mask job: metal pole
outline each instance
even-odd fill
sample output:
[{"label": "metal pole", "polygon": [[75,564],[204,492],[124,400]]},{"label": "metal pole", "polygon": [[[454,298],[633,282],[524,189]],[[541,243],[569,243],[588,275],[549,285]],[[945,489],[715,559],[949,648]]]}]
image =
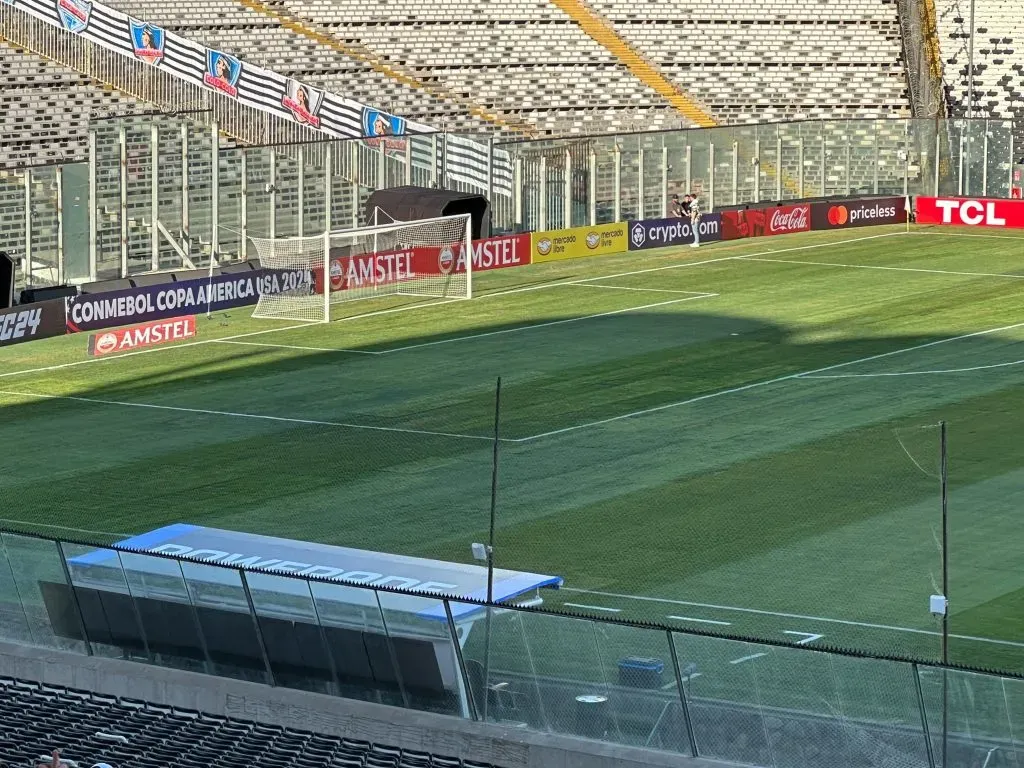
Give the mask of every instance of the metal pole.
[{"label": "metal pole", "polygon": [[685,148],[685,183],[684,192],[688,193],[692,191],[692,148],[688,143]]},{"label": "metal pole", "polygon": [[826,139],[823,121],[820,126],[821,135],[820,158],[820,197],[826,197],[826,191],[827,162],[826,155]]},{"label": "metal pole", "polygon": [[296,189],[297,195],[297,231],[298,237],[302,238],[305,234],[304,219],[304,213],[306,209],[305,202],[305,153],[301,148],[298,154],[296,171],[297,175]]},{"label": "metal pole", "polygon": [[269,215],[269,237],[272,239],[276,238],[277,189],[276,187],[277,173],[277,155],[275,150],[271,147],[269,159],[269,183],[270,187],[269,202],[270,206]]},{"label": "metal pole", "polygon": [[668,215],[668,146],[662,146],[661,175],[661,217],[665,219]]},{"label": "metal pole", "polygon": [[988,162],[989,140],[989,121],[986,117],[983,124],[984,131],[983,142],[982,184],[983,186],[982,195],[988,197]]},{"label": "metal pole", "polygon": [[754,145],[754,159],[756,163],[752,164],[752,168],[754,176],[753,182],[754,186],[753,197],[753,202],[760,202],[760,185],[761,175],[760,168],[761,146],[760,139],[756,139]]},{"label": "metal pole", "polygon": [[911,670],[914,677],[915,687],[922,725],[922,732],[924,736],[925,744],[925,748],[928,764],[928,768],[935,768],[935,763],[926,707],[920,679],[920,672],[916,663],[911,663]]},{"label": "metal pole", "polygon": [[120,223],[120,278],[127,277],[128,264],[127,243],[128,236],[127,207],[127,165],[126,128],[122,125],[119,130],[119,188],[120,198],[119,213]]},{"label": "metal pole", "polygon": [[935,146],[934,169],[934,186],[933,195],[937,197],[939,195],[940,181],[941,136],[940,133],[940,122],[938,117],[935,122]]},{"label": "metal pole", "polygon": [[482,709],[484,723],[488,718],[489,697],[488,692],[489,664],[491,637],[491,620],[493,609],[493,587],[494,553],[499,457],[500,433],[500,414],[501,380],[499,376],[496,383],[495,402],[494,431],[489,533],[487,552],[487,611],[485,623],[485,641],[483,667],[484,699]]},{"label": "metal pole", "polygon": [[242,261],[247,260],[248,202],[248,194],[247,151],[243,149],[240,155],[240,180],[241,184],[240,205],[240,234],[239,257]]},{"label": "metal pole", "polygon": [[[188,157],[189,139],[188,127],[185,123],[180,126],[181,144],[181,213],[182,217],[181,226],[181,231],[188,240],[189,256],[191,251],[189,192],[190,185]],[[273,237],[273,231],[270,236]]]},{"label": "metal pole", "polygon": [[738,202],[738,191],[739,175],[738,158],[739,154],[738,149],[738,142],[734,141],[732,147],[732,187],[731,204],[735,206]]},{"label": "metal pole", "polygon": [[905,124],[904,159],[904,173],[903,194],[905,198],[909,195],[909,185],[910,147],[910,122],[906,120]]},{"label": "metal pole", "polygon": [[97,281],[97,244],[98,236],[97,201],[96,133],[94,129],[90,129],[88,136],[89,143],[88,192],[89,250],[89,281]]},{"label": "metal pole", "polygon": [[967,122],[965,128],[961,130],[959,146],[958,179],[958,196],[964,195],[964,172],[966,151],[965,146],[965,136],[970,130],[970,123]]},{"label": "metal pole", "polygon": [[[486,187],[488,201],[494,201],[494,161],[495,157],[494,144],[494,136],[488,137],[487,152],[488,159],[487,162]],[[410,185],[411,181],[408,180],[405,182]]]},{"label": "metal pole", "polygon": [[151,145],[150,150],[151,178],[151,270],[155,271],[159,269],[159,231],[158,227],[159,213],[159,127],[155,122],[151,127],[150,137]]},{"label": "metal pole", "polygon": [[645,217],[645,170],[646,150],[643,148],[639,148],[638,153],[638,200],[637,217],[642,221]]},{"label": "metal pole", "polygon": [[781,131],[777,132],[776,147],[776,202],[781,202],[783,190],[782,182],[783,168]]},{"label": "metal pole", "polygon": [[804,140],[802,136],[798,140],[798,198],[802,199],[804,196]]},{"label": "metal pole", "polygon": [[940,478],[942,539],[941,546],[942,574],[942,591],[945,604],[942,616],[941,655],[943,668],[942,695],[943,699],[942,718],[942,767],[948,768],[947,756],[948,752],[948,638],[949,592],[948,556],[949,544],[948,515],[948,471],[947,426],[945,421],[941,421],[939,425],[940,431]]},{"label": "metal pole", "polygon": [[33,272],[34,272],[32,251],[33,215],[31,192],[31,184],[32,172],[31,168],[25,168],[24,191],[25,224],[24,233],[25,242],[24,247],[24,269],[26,273],[26,284],[30,289],[34,284]]},{"label": "metal pole", "polygon": [[64,263],[65,256],[63,244],[64,234],[63,181],[63,165],[57,165],[55,171],[56,200],[57,222],[57,236],[56,249],[57,259],[56,263],[57,273],[57,285],[64,285],[65,270]]},{"label": "metal pole", "polygon": [[969,70],[968,119],[972,119],[974,115],[975,66],[974,59],[975,16],[975,0],[971,0],[970,5],[970,17],[969,22],[970,26],[969,39]]},{"label": "metal pole", "polygon": [[565,153],[564,161],[563,198],[563,228],[571,228],[573,225],[573,219],[572,215],[573,207],[572,190],[573,192],[572,177],[573,172],[572,161],[572,153],[567,149]]},{"label": "metal pole", "polygon": [[[405,185],[412,185],[412,171],[413,167],[412,150],[412,145],[413,139],[406,140],[405,153]],[[489,165],[488,174],[488,200],[493,200],[493,192],[491,188],[491,166]],[[490,161],[493,162],[493,154]]]},{"label": "metal pole", "polygon": [[614,179],[613,202],[613,221],[617,222],[621,220],[621,147],[616,143],[614,151]]},{"label": "metal pole", "polygon": [[710,211],[714,210],[715,204],[715,199],[714,195],[715,189],[715,146],[713,142],[709,142],[708,179],[708,187],[707,192],[708,206],[707,210]]},{"label": "metal pole", "polygon": [[539,191],[540,200],[539,201],[539,230],[544,232],[547,228],[547,210],[548,206],[547,193],[547,171],[546,156],[541,156],[539,164],[540,168]]},{"label": "metal pole", "polygon": [[588,197],[589,223],[590,226],[596,226],[596,194],[597,184],[596,180],[597,174],[597,152],[591,149],[588,178],[588,186],[587,193]]},{"label": "metal pole", "polygon": [[873,193],[877,195],[879,192],[879,155],[878,132],[878,124],[874,123],[873,150]]},{"label": "metal pole", "polygon": [[212,122],[211,127],[211,202],[212,206],[211,215],[211,262],[216,263],[219,249],[219,199],[220,195],[219,188],[219,132],[217,122]]}]

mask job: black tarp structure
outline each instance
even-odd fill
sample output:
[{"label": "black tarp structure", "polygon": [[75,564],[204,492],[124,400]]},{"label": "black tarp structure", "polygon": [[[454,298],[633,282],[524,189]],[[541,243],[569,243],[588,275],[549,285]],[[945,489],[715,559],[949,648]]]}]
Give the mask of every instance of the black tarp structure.
[{"label": "black tarp structure", "polygon": [[387,223],[391,221],[410,221],[469,213],[472,218],[472,239],[490,237],[490,206],[485,196],[451,190],[412,186],[404,186],[375,191],[367,199],[364,212],[365,226],[372,226],[375,222],[374,210],[379,208],[382,213],[377,216],[376,223]]},{"label": "black tarp structure", "polygon": [[4,251],[0,250],[0,309],[4,309],[13,306],[14,270],[14,265],[13,261]]}]

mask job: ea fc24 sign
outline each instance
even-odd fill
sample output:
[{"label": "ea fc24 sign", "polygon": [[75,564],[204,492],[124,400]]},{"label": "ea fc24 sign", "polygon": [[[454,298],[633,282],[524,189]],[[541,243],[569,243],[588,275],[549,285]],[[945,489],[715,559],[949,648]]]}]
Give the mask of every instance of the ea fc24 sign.
[{"label": "ea fc24 sign", "polygon": [[190,339],[196,337],[196,324],[194,315],[156,321],[93,334],[89,337],[88,354],[95,357],[127,352],[142,348],[149,347]]}]

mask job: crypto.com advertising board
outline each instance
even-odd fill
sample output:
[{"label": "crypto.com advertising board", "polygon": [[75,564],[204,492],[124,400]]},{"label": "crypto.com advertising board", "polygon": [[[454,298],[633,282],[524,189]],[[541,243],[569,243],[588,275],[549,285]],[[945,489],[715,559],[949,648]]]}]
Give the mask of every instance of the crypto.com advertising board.
[{"label": "crypto.com advertising board", "polygon": [[[692,244],[695,239],[690,219],[678,217],[666,218],[628,221],[629,250],[639,250]],[[722,215],[716,212],[704,214],[699,223],[700,243],[718,241],[722,239]]]},{"label": "crypto.com advertising board", "polygon": [[920,224],[929,224],[1000,228],[1024,228],[1024,201],[1002,199],[917,197],[915,201],[916,222]]}]

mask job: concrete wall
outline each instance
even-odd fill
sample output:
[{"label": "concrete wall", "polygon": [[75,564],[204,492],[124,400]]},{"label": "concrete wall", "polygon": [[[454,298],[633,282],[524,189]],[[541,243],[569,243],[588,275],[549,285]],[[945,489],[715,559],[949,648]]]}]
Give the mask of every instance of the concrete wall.
[{"label": "concrete wall", "polygon": [[724,768],[725,763],[536,732],[398,708],[157,667],[123,660],[81,656],[54,650],[0,643],[0,675],[9,676],[214,714],[371,741],[396,746],[488,762],[506,768],[646,768],[662,766],[685,768]]}]

